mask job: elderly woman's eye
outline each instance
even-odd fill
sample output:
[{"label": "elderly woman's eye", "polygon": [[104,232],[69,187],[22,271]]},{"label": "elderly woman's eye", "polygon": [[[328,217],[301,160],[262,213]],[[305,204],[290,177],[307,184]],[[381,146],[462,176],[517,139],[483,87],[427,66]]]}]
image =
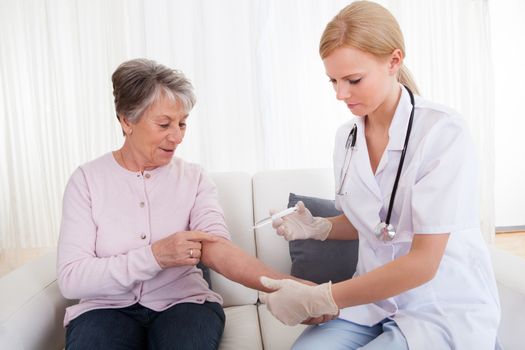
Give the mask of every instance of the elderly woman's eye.
[{"label": "elderly woman's eye", "polygon": [[186,128],[186,123],[179,123],[179,127],[182,128]]},{"label": "elderly woman's eye", "polygon": [[168,128],[169,126],[169,124],[160,124],[159,126],[162,128]]}]

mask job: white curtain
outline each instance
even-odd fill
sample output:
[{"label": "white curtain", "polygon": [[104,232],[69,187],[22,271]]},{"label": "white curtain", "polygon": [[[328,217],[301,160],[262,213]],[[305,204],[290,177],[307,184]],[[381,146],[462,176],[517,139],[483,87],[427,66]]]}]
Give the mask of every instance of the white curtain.
[{"label": "white curtain", "polygon": [[494,82],[490,38],[490,25],[488,0],[399,0],[390,2],[392,11],[402,26],[408,50],[406,63],[414,75],[423,96],[429,99],[452,107],[461,113],[470,124],[470,129],[478,148],[480,183],[480,212],[483,235],[488,242],[492,242],[494,235],[494,89]]},{"label": "white curtain", "polygon": [[[265,169],[317,167],[331,167],[333,132],[349,116],[345,106],[335,100],[317,52],[318,42],[324,26],[348,1],[324,0],[222,0],[179,1],[161,0],[1,0],[0,8],[0,250],[54,246],[58,235],[63,189],[70,174],[78,165],[119,147],[123,139],[114,115],[110,76],[119,63],[130,58],[147,57],[183,71],[195,86],[198,102],[189,119],[189,130],[178,155],[190,161],[198,162],[210,171],[242,170],[250,173]],[[397,0],[383,2],[398,18],[406,37],[407,61],[425,97],[457,108],[469,120],[482,157],[482,194],[483,226],[488,240],[493,231],[493,185],[492,96],[486,0]]]}]

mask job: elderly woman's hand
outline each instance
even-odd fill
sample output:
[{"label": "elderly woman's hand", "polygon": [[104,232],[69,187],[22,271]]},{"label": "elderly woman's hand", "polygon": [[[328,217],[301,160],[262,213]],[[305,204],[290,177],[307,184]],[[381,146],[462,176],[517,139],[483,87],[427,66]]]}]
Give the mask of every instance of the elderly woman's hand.
[{"label": "elderly woman's hand", "polygon": [[152,252],[157,261],[162,268],[166,268],[180,266],[195,265],[199,263],[201,255],[202,241],[214,242],[217,241],[217,237],[198,231],[186,231],[173,234],[163,239],[152,244]]}]

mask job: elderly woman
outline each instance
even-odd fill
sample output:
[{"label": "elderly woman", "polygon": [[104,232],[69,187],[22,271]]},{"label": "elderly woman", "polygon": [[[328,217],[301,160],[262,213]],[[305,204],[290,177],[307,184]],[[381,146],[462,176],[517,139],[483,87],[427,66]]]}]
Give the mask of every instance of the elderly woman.
[{"label": "elderly woman", "polygon": [[173,157],[176,148],[183,141],[189,113],[195,103],[191,84],[182,73],[145,59],[137,59],[122,63],[112,75],[116,113],[125,137],[123,147],[79,167],[70,178],[64,194],[63,214],[58,251],[58,279],[61,291],[66,298],[80,299],[79,303],[68,308],[65,317],[66,349],[174,349],[217,349],[223,332],[225,320],[221,297],[210,289],[197,265],[201,261],[229,278],[253,288],[265,289],[258,280],[261,275],[283,278],[229,242],[229,235],[217,197],[216,188],[201,167]]}]

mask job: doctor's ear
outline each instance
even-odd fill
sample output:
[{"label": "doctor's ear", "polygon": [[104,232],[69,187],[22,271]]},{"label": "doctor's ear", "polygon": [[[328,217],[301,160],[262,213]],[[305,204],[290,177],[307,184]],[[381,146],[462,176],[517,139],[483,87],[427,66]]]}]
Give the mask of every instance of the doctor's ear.
[{"label": "doctor's ear", "polygon": [[390,55],[388,61],[389,59],[389,73],[392,75],[396,75],[399,70],[403,62],[404,57],[403,52],[399,49],[395,49]]}]

